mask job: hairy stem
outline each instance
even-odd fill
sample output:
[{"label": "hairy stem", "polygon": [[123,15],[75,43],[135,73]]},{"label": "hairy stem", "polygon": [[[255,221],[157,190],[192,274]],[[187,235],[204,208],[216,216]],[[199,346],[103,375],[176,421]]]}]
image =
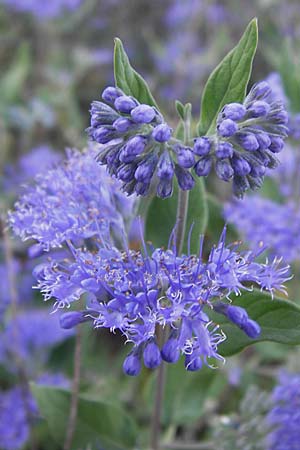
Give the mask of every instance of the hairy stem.
[{"label": "hairy stem", "polygon": [[[33,419],[30,404],[30,391],[29,382],[26,371],[24,367],[24,364],[19,355],[19,331],[17,325],[18,299],[17,283],[14,265],[13,253],[10,236],[5,224],[5,215],[0,212],[0,233],[3,237],[3,241],[4,255],[8,278],[9,290],[10,297],[13,328],[12,357],[13,357],[20,385],[22,399],[24,405],[26,420],[29,428],[32,432],[33,424]],[[30,450],[37,450],[37,445],[33,433],[30,434]]]},{"label": "hairy stem", "polygon": [[70,450],[76,426],[77,417],[78,411],[78,399],[80,386],[81,364],[81,358],[82,330],[80,324],[76,331],[75,345],[74,360],[74,370],[72,388],[72,394],[71,399],[70,412],[64,445],[62,450]]},{"label": "hairy stem", "polygon": [[[177,254],[180,254],[182,250],[184,241],[188,211],[189,197],[189,190],[184,191],[179,188],[178,191],[178,196],[176,218],[176,230],[175,239]],[[184,122],[184,144],[187,146],[190,140],[191,118],[190,110],[186,115]]]},{"label": "hairy stem", "polygon": [[[152,417],[151,423],[150,442],[150,450],[159,450],[160,448],[159,441],[160,443],[161,420],[163,401],[165,383],[166,373],[166,366],[164,362],[159,365],[156,382],[156,386],[153,412]],[[165,340],[167,331],[166,328],[158,328],[158,343],[161,348]]]},{"label": "hairy stem", "polygon": [[178,198],[176,218],[176,235],[175,233],[177,255],[178,253],[179,255],[182,251],[185,235],[187,218],[189,198],[189,191],[184,191],[180,189],[178,191]]}]

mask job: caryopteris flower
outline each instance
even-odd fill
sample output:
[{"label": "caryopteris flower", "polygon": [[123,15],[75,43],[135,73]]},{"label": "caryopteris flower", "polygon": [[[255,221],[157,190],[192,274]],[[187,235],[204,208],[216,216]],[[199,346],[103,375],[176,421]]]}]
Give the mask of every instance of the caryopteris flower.
[{"label": "caryopteris flower", "polygon": [[[199,370],[203,364],[211,365],[211,359],[222,359],[218,352],[218,346],[225,338],[225,334],[208,318],[212,309],[225,316],[253,339],[260,334],[260,326],[250,318],[244,309],[231,304],[230,295],[238,295],[241,291],[250,289],[255,285],[271,292],[275,289],[283,289],[282,284],[287,278],[287,268],[280,268],[275,265],[259,264],[254,260],[259,253],[249,252],[239,253],[236,247],[226,247],[224,232],[218,244],[211,251],[206,263],[203,259],[201,250],[199,255],[178,255],[174,249],[153,249],[150,254],[145,246],[144,252],[131,250],[121,251],[110,244],[99,247],[98,251],[90,251],[86,249],[73,249],[73,257],[69,260],[46,264],[38,273],[38,286],[45,295],[45,299],[54,298],[56,308],[67,306],[84,294],[87,299],[87,309],[80,311],[69,311],[61,316],[61,326],[67,329],[87,321],[92,321],[95,328],[107,328],[113,332],[119,331],[134,346],[124,363],[124,371],[130,375],[138,375],[143,361],[147,368],[156,368],[164,360],[171,363],[176,362],[182,354],[185,358],[185,365],[188,370]],[[160,347],[156,334],[159,327],[169,330],[166,342]]]},{"label": "caryopteris flower", "polygon": [[227,181],[233,178],[233,191],[236,196],[241,197],[247,189],[255,189],[261,187],[266,168],[276,168],[279,162],[276,156],[283,148],[288,129],[287,127],[288,117],[287,113],[282,102],[272,100],[272,91],[268,83],[261,82],[253,86],[243,103],[233,103],[225,105],[219,114],[217,120],[217,126],[215,135],[195,139],[194,151],[199,157],[194,168],[196,175],[201,176],[207,176],[214,165],[217,176],[222,180]]},{"label": "caryopteris flower", "polygon": [[224,215],[229,222],[233,223],[243,238],[249,243],[250,247],[254,249],[262,242],[267,246],[270,253],[274,256],[283,257],[285,261],[290,262],[298,260],[300,255],[300,213],[299,209],[293,202],[285,203],[277,203],[271,200],[256,195],[250,196],[242,200],[237,200],[226,205],[224,211]]},{"label": "caryopteris flower", "polygon": [[15,211],[10,214],[10,223],[15,233],[25,240],[34,238],[45,250],[63,245],[67,240],[78,241],[90,238],[95,235],[105,237],[111,231],[118,235],[122,234],[124,223],[131,213],[135,198],[130,199],[121,193],[117,182],[108,177],[103,169],[95,163],[92,150],[84,153],[73,150],[67,152],[67,159],[65,163],[45,173],[39,174],[35,179],[35,184],[27,187],[15,206]]},{"label": "caryopteris flower", "polygon": [[300,440],[300,429],[299,425],[300,419],[300,378],[299,374],[291,374],[284,371],[279,377],[279,384],[274,388],[271,399],[272,399],[273,407],[267,416],[267,420],[270,426],[273,427],[273,431],[268,435],[268,450],[277,450],[298,449]]},{"label": "caryopteris flower", "polygon": [[188,190],[193,188],[195,181],[189,170],[195,164],[195,157],[192,149],[184,145],[172,137],[172,130],[165,122],[161,114],[155,107],[139,103],[135,98],[125,95],[120,89],[113,87],[107,87],[102,94],[102,99],[110,105],[99,101],[93,101],[91,108],[91,125],[88,129],[90,138],[100,144],[98,160],[108,168],[109,173],[123,182],[123,190],[129,194],[135,193],[144,196],[148,194],[151,186],[155,188],[158,196],[164,198],[172,195],[174,174],[181,189]]}]

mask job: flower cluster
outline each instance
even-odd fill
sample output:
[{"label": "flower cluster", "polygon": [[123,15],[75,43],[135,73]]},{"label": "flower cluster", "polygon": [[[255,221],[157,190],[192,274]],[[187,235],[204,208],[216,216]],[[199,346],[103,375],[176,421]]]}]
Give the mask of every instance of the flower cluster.
[{"label": "flower cluster", "polygon": [[[148,194],[154,174],[156,175],[156,191],[158,196],[165,198],[172,195],[174,174],[176,176],[181,189],[191,189],[194,185],[194,179],[186,169],[191,167],[194,163],[192,151],[172,138],[172,129],[165,123],[161,114],[155,107],[139,103],[135,98],[125,95],[120,89],[113,87],[107,87],[102,94],[103,100],[112,105],[113,108],[102,102],[94,101],[91,108],[91,125],[88,131],[90,138],[100,144],[106,144],[100,148],[98,158],[101,163],[107,165],[110,174],[122,181],[124,191],[130,194],[134,193],[144,196]],[[176,155],[177,162],[175,162],[171,155]]]},{"label": "flower cluster", "polygon": [[74,10],[80,6],[82,0],[52,0],[49,2],[41,3],[40,0],[2,0],[2,2],[7,4],[10,8],[20,12],[27,12],[32,14],[38,18],[43,19],[52,19],[57,17],[63,13],[63,11],[70,11]]},{"label": "flower cluster", "polygon": [[[223,233],[218,245],[212,249],[207,262],[203,260],[202,255],[178,255],[174,249],[155,249],[149,255],[145,246],[144,252],[130,250],[122,251],[110,245],[100,246],[97,252],[74,248],[72,259],[61,262],[50,262],[42,267],[37,274],[39,287],[47,299],[54,298],[56,308],[61,308],[76,300],[84,293],[87,300],[87,309],[80,311],[69,311],[61,316],[61,326],[67,329],[85,321],[92,321],[95,328],[107,328],[114,332],[118,330],[125,336],[127,341],[133,343],[133,349],[124,362],[124,371],[130,375],[137,375],[140,371],[142,357],[147,368],[155,368],[164,360],[171,363],[176,362],[182,353],[185,357],[185,365],[188,370],[198,370],[211,359],[222,359],[218,352],[218,344],[224,340],[225,336],[209,318],[209,313],[212,309],[225,316],[245,332],[251,339],[257,337],[261,331],[259,325],[251,319],[243,308],[231,304],[230,294],[238,295],[242,291],[256,285],[271,292],[275,289],[282,289],[282,284],[287,278],[287,267],[280,268],[276,261],[271,265],[257,263],[255,259],[258,253],[251,252],[239,253],[236,248],[230,248],[225,246],[225,233]],[[163,346],[159,347],[156,334],[158,328],[169,330],[167,339]]]},{"label": "flower cluster", "polygon": [[[0,392],[0,435],[1,449],[6,450],[15,450],[23,448],[30,436],[30,419],[38,416],[38,408],[36,403],[30,392],[24,391],[23,387],[16,385],[16,386],[6,391]],[[36,383],[43,385],[54,386],[68,388],[69,386],[69,381],[61,373],[45,373],[36,380]]]},{"label": "flower cluster", "polygon": [[300,211],[295,207],[294,203],[283,204],[277,203],[271,200],[256,195],[248,197],[243,200],[237,200],[226,205],[224,209],[224,213],[226,220],[234,224],[243,238],[250,244],[251,248],[256,248],[262,241],[267,247],[271,254],[283,257],[285,261],[290,262],[298,260],[300,256]]},{"label": "flower cluster", "polygon": [[235,195],[239,197],[248,189],[255,189],[261,187],[266,169],[277,167],[278,161],[275,155],[283,149],[284,139],[287,135],[287,129],[288,116],[282,102],[270,100],[272,92],[268,83],[261,82],[253,86],[243,103],[233,103],[225,105],[218,116],[216,134],[211,137],[201,137],[196,139],[194,145],[194,152],[201,157],[195,165],[195,171],[198,176],[208,176],[214,163],[217,176],[224,181],[228,181],[233,177],[233,190]]},{"label": "flower cluster", "polygon": [[111,232],[115,233],[120,239],[124,225],[132,210],[135,198],[129,199],[119,192],[119,185],[108,177],[103,169],[96,165],[92,149],[84,154],[75,150],[67,152],[67,162],[45,173],[37,175],[34,185],[27,187],[15,206],[15,211],[10,214],[10,223],[15,233],[24,240],[33,238],[46,250],[60,246],[68,240],[79,241],[90,238],[94,235],[106,237]]},{"label": "flower cluster", "polygon": [[20,313],[6,324],[3,330],[0,334],[1,338],[0,353],[0,362],[11,368],[14,372],[14,357],[16,356],[23,361],[31,372],[35,369],[34,365],[40,364],[46,360],[51,349],[74,334],[60,328],[58,317],[53,316],[49,316],[49,312],[39,309],[31,309],[24,312]]},{"label": "flower cluster", "polygon": [[253,87],[243,104],[238,103],[226,104],[218,116],[216,135],[195,138],[193,147],[184,145],[172,137],[172,131],[155,107],[139,103],[135,98],[125,95],[119,88],[109,87],[104,90],[102,98],[113,107],[98,101],[92,102],[91,113],[91,125],[88,131],[90,138],[102,145],[99,151],[99,161],[108,167],[109,173],[123,182],[123,189],[129,194],[148,195],[152,180],[158,196],[165,198],[172,195],[173,178],[176,174],[179,186],[183,190],[189,190],[193,188],[195,180],[189,169],[193,169],[197,177],[208,176],[214,163],[218,178],[227,181],[233,178],[234,193],[240,197],[249,188],[254,189],[261,186],[266,169],[277,167],[278,161],[275,155],[282,150],[287,131],[288,117],[282,102],[270,100],[272,92],[270,86],[264,81]]},{"label": "flower cluster", "polygon": [[299,426],[300,416],[300,378],[299,374],[292,374],[285,372],[280,374],[279,379],[279,383],[274,389],[272,395],[273,408],[272,408],[267,417],[268,422],[273,428],[268,437],[268,450],[277,450],[296,449],[299,447],[300,437],[300,430]]},{"label": "flower cluster", "polygon": [[31,151],[21,156],[16,164],[7,164],[4,168],[3,187],[6,192],[16,195],[16,191],[20,185],[33,179],[38,173],[45,172],[46,170],[56,166],[61,159],[61,155],[57,152],[47,145],[41,145],[31,149]]}]

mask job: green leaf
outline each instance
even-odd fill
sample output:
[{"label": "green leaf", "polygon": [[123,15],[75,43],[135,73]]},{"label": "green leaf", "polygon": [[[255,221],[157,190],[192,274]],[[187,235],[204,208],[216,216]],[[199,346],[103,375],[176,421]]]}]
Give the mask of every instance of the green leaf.
[{"label": "green leaf", "polygon": [[132,67],[125,51],[121,40],[115,37],[114,60],[114,73],[116,86],[123,90],[124,93],[132,96],[142,103],[157,107],[157,105],[154,99],[146,82]]},{"label": "green leaf", "polygon": [[266,293],[255,290],[252,292],[248,292],[234,299],[233,305],[240,306],[246,309],[250,318],[258,322],[261,327],[261,335],[256,339],[252,339],[248,337],[236,326],[230,323],[226,318],[219,314],[215,315],[215,321],[220,324],[227,338],[219,347],[220,353],[224,356],[229,356],[241,351],[248,346],[260,342],[269,341],[292,345],[300,345],[300,307],[290,301],[277,298],[272,299],[270,295]]},{"label": "green leaf", "polygon": [[[79,399],[77,421],[73,441],[72,449],[78,449],[87,448],[88,445],[100,445],[111,450],[116,450],[133,449],[136,439],[136,429],[135,424],[131,418],[121,409],[106,402],[93,400],[80,396]],[[56,441],[61,444],[64,442],[69,417],[71,397],[71,393],[67,390],[46,386],[32,384],[31,388],[42,416],[46,419],[51,434]]]},{"label": "green leaf", "polygon": [[183,121],[184,121],[185,115],[185,106],[178,100],[176,100],[175,103],[176,110],[179,116],[182,120]]},{"label": "green leaf", "polygon": [[[178,193],[178,186],[176,182],[174,189],[173,196],[167,199],[161,199],[155,196],[149,207],[146,223],[146,238],[152,242],[157,247],[167,246],[171,232],[174,228],[176,220],[176,212]],[[203,178],[197,178],[194,188],[190,191],[189,200],[187,224],[186,229],[188,233],[193,224],[193,228],[191,238],[191,253],[197,253],[199,249],[199,236],[205,233],[208,220],[208,211],[207,200],[204,182]],[[185,253],[187,250],[187,243],[186,241],[183,250]]]},{"label": "green leaf", "polygon": [[204,89],[202,99],[200,121],[198,125],[198,129],[199,135],[208,134],[212,133],[215,128],[217,116],[222,107],[226,104],[233,102],[242,102],[245,96],[247,87],[251,74],[253,59],[256,51],[258,38],[257,19],[253,19],[249,24],[236,47],[230,51],[212,73],[209,78]]},{"label": "green leaf", "polygon": [[[162,417],[163,423],[167,425],[172,424],[172,426],[181,425],[191,425],[197,421],[205,412],[205,403],[208,399],[212,400],[218,397],[227,384],[226,375],[220,370],[213,370],[203,365],[201,371],[197,372],[189,372],[185,369],[183,356],[176,364],[167,364],[166,369],[166,377]],[[155,388],[156,377],[152,377],[148,384],[147,389],[144,395],[146,405],[149,405],[149,415],[153,404]]]}]

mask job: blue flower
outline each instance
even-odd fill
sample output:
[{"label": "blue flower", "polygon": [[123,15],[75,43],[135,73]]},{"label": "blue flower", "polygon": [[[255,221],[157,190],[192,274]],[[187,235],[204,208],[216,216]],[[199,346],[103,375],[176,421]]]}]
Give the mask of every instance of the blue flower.
[{"label": "blue flower", "polygon": [[19,199],[15,206],[15,211],[10,213],[10,223],[15,233],[25,240],[34,238],[46,250],[56,247],[60,247],[68,240],[76,241],[89,238],[97,234],[107,236],[111,231],[120,237],[124,226],[124,220],[130,217],[134,202],[134,198],[130,199],[121,193],[118,183],[108,177],[103,169],[95,163],[93,149],[88,152],[82,153],[78,151],[68,151],[66,163],[36,176],[34,185],[29,185]]},{"label": "blue flower", "polygon": [[237,200],[226,205],[224,209],[224,213],[226,220],[234,224],[240,234],[248,243],[254,249],[263,244],[267,247],[272,257],[283,257],[286,262],[292,262],[298,260],[300,256],[300,212],[297,206],[294,202],[284,203],[277,203],[271,200],[256,195],[247,197],[242,200]]},{"label": "blue flower", "polygon": [[195,166],[195,173],[199,176],[208,176],[214,163],[217,176],[224,181],[233,180],[233,192],[238,197],[242,197],[247,189],[257,189],[262,185],[263,177],[267,168],[273,169],[278,166],[279,162],[276,156],[283,149],[284,139],[287,135],[288,130],[287,126],[288,116],[282,101],[273,101],[271,88],[267,82],[261,82],[254,85],[242,104],[238,103],[226,104],[218,115],[216,133],[211,137],[204,137],[196,138],[194,144],[194,153],[200,157]]},{"label": "blue flower", "polygon": [[299,374],[293,374],[286,372],[282,372],[279,377],[279,384],[274,388],[271,399],[272,398],[273,407],[267,417],[267,422],[273,429],[268,436],[268,450],[277,450],[296,449],[299,447],[300,437],[300,430],[299,426],[300,416],[300,378]]},{"label": "blue flower", "polygon": [[[198,370],[203,364],[210,365],[213,359],[222,359],[218,352],[218,346],[226,337],[217,325],[212,323],[209,317],[211,309],[226,316],[250,337],[257,337],[260,331],[259,325],[251,319],[243,309],[232,306],[230,297],[257,286],[272,293],[274,289],[283,290],[283,284],[287,277],[287,267],[278,267],[276,263],[269,265],[256,262],[256,258],[261,252],[261,247],[255,252],[238,252],[236,246],[232,248],[225,245],[225,231],[218,244],[211,251],[206,263],[201,255],[178,255],[174,249],[153,249],[150,254],[145,246],[144,252],[133,250],[120,251],[109,242],[105,245],[101,244],[92,251],[84,248],[72,248],[72,256],[54,264],[48,261],[37,273],[39,289],[46,294],[46,299],[54,298],[55,308],[67,306],[70,301],[75,301],[84,293],[87,300],[87,310],[67,312],[61,316],[61,325],[68,329],[82,322],[91,321],[96,329],[107,328],[112,332],[118,331],[125,336],[126,341],[133,343],[133,350],[124,362],[124,371],[130,375],[136,375],[140,372],[142,358],[147,368],[156,368],[163,359],[168,362],[176,362],[181,354],[185,355],[185,363],[187,370]],[[162,348],[159,347],[156,333],[158,327],[163,328],[167,327],[170,331]]]}]

